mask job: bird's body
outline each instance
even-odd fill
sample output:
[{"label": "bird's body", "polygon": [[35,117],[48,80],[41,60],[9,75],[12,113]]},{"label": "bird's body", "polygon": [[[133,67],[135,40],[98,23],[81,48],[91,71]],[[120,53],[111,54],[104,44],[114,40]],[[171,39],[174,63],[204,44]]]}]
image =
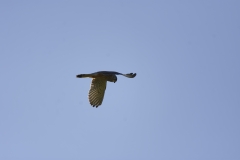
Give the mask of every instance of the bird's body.
[{"label": "bird's body", "polygon": [[123,74],[118,72],[110,71],[98,71],[100,72],[96,72],[89,74],[80,74],[75,77],[80,78],[93,78],[92,80],[91,87],[89,91],[89,95],[88,96],[90,104],[94,107],[96,106],[97,107],[101,105],[103,100],[106,87],[107,83],[107,81],[116,83],[115,82],[117,81],[117,76],[115,75],[122,75],[129,78],[134,78],[136,75],[136,73]]}]

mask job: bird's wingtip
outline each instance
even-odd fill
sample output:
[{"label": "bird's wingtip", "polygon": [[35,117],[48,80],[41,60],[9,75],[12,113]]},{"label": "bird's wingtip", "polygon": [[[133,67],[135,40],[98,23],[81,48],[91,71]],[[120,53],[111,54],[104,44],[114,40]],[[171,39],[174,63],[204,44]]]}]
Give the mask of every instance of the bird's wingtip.
[{"label": "bird's wingtip", "polygon": [[129,73],[125,75],[126,77],[130,78],[134,78],[136,75],[136,73]]}]

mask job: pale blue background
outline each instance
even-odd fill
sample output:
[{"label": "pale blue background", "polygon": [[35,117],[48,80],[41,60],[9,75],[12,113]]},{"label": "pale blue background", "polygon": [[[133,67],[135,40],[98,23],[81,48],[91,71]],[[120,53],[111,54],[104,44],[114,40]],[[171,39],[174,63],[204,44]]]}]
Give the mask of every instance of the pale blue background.
[{"label": "pale blue background", "polygon": [[[161,160],[240,160],[240,25],[240,0],[204,0],[194,1],[190,0],[154,1],[127,0],[97,1],[10,1],[2,1],[0,3],[0,101],[0,159],[9,160],[74,160],[78,159],[87,160]],[[123,73],[136,72],[137,76],[132,80],[119,75],[117,83],[108,83],[103,105],[96,109],[90,106],[87,97],[91,79],[75,79],[76,74],[89,73],[103,70],[118,71]]]}]

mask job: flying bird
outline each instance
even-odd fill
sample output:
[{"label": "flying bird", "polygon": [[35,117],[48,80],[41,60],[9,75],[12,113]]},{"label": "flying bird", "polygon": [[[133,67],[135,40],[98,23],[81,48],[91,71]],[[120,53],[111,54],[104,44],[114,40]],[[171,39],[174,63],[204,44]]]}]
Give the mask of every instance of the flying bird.
[{"label": "flying bird", "polygon": [[116,83],[115,82],[117,81],[117,76],[115,75],[122,75],[129,78],[134,78],[136,75],[136,73],[132,73],[124,74],[118,72],[112,71],[101,71],[97,72],[89,74],[79,74],[75,76],[78,78],[92,78],[91,86],[89,91],[88,98],[91,105],[96,108],[101,105],[103,101],[104,95],[106,89],[107,81]]}]

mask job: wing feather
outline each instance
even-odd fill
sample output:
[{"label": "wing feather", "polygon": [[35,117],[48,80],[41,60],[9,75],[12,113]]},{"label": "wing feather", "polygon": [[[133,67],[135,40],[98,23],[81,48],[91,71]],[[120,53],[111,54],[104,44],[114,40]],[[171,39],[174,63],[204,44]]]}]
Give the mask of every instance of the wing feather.
[{"label": "wing feather", "polygon": [[102,78],[93,78],[92,81],[91,86],[89,92],[89,96],[88,96],[90,104],[94,107],[96,106],[97,107],[101,105],[103,100],[106,87],[107,82],[106,79]]}]

